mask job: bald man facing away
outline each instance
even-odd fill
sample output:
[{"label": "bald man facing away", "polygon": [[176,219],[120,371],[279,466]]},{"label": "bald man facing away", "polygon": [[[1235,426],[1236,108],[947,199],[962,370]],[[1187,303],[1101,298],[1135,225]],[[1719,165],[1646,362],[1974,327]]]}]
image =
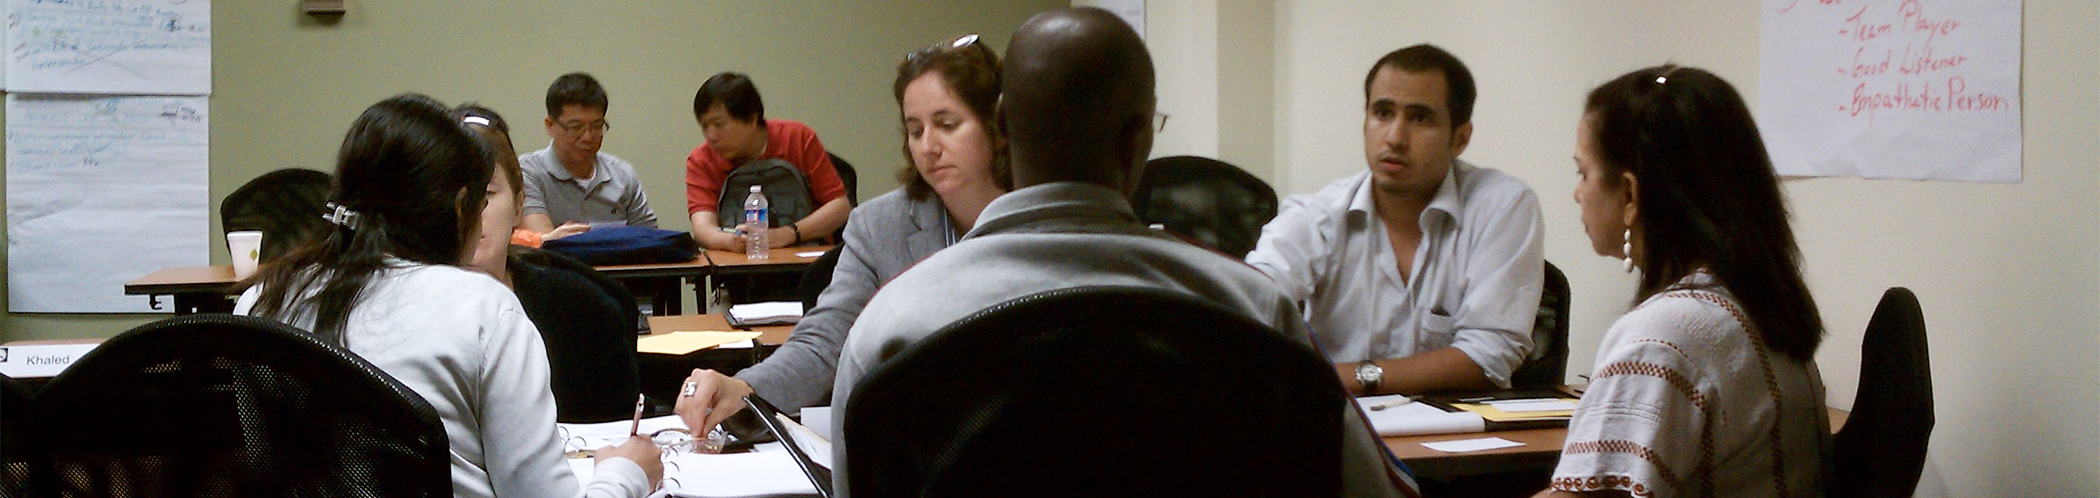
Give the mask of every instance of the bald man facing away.
[{"label": "bald man facing away", "polygon": [[[856,383],[890,358],[957,319],[1008,300],[1055,289],[1099,285],[1164,288],[1198,296],[1272,326],[1296,341],[1309,340],[1295,305],[1258,271],[1218,254],[1149,229],[1134,216],[1126,198],[1139,179],[1152,144],[1155,101],[1152,62],[1139,36],[1118,18],[1099,9],[1062,9],[1039,14],[1021,27],[1010,41],[1005,69],[1001,121],[1007,132],[1016,190],[991,203],[962,241],[906,270],[877,293],[847,336],[834,386],[834,407],[847,407]],[[1414,484],[1391,464],[1379,440],[1353,408],[1343,416],[1342,475],[1345,494],[1352,496],[1412,496]],[[846,447],[852,435],[844,432],[844,417],[833,418],[835,487],[841,497],[847,492]]]}]

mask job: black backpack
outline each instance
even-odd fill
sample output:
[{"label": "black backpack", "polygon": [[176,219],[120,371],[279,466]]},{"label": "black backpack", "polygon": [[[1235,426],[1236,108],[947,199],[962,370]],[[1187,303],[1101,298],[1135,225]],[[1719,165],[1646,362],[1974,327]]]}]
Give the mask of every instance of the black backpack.
[{"label": "black backpack", "polygon": [[780,159],[765,159],[744,164],[734,169],[725,177],[718,201],[717,218],[722,229],[733,228],[743,222],[742,207],[752,185],[760,185],[769,202],[769,227],[781,227],[800,220],[814,212],[815,206],[803,173],[787,161]]}]

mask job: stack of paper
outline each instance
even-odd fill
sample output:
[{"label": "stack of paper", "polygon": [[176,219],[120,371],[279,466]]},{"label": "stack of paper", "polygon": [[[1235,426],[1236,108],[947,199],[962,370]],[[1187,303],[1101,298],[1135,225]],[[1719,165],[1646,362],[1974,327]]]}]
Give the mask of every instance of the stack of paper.
[{"label": "stack of paper", "polygon": [[796,324],[804,313],[800,302],[778,301],[735,305],[728,310],[728,320],[734,325],[743,326]]},{"label": "stack of paper", "polygon": [[1492,422],[1508,422],[1542,420],[1565,420],[1571,418],[1576,403],[1574,399],[1558,398],[1542,398],[1538,399],[1521,399],[1488,401],[1480,403],[1454,403],[1453,407],[1478,414],[1486,420]]},{"label": "stack of paper", "polygon": [[761,333],[746,331],[680,331],[663,334],[654,334],[637,339],[637,351],[643,353],[681,355],[708,348],[727,347],[734,344],[747,342],[758,337]]},{"label": "stack of paper", "polygon": [[[1486,421],[1481,415],[1469,412],[1447,412],[1430,404],[1416,402],[1393,406],[1380,410],[1362,410],[1380,436],[1404,436],[1409,435],[1482,432],[1486,430]],[[1365,407],[1387,404],[1405,397],[1398,395],[1358,398],[1359,405]]]}]

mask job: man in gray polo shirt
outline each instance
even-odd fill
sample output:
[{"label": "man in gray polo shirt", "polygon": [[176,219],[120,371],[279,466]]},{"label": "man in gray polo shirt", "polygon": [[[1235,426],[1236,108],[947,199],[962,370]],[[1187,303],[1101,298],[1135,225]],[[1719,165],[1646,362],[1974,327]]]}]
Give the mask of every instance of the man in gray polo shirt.
[{"label": "man in gray polo shirt", "polygon": [[523,177],[522,227],[541,234],[544,239],[552,240],[588,231],[592,226],[619,225],[657,227],[657,221],[632,165],[612,155],[600,152],[604,134],[609,128],[605,116],[609,101],[604,88],[589,74],[578,72],[560,76],[549,88],[545,99],[548,115],[544,123],[551,140],[549,147],[519,156]]}]

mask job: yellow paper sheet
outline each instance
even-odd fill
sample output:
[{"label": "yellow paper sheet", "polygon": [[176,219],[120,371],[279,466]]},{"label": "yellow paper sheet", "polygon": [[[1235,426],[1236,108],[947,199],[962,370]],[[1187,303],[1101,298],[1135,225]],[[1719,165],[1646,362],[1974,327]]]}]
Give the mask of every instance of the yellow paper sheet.
[{"label": "yellow paper sheet", "polygon": [[1504,411],[1494,406],[1485,404],[1453,403],[1452,406],[1467,411],[1479,414],[1485,419],[1492,422],[1502,422],[1547,419],[1564,419],[1572,416],[1572,410],[1554,411],[1524,412],[1519,413]]},{"label": "yellow paper sheet", "polygon": [[642,353],[681,355],[734,342],[754,339],[760,336],[760,332],[740,331],[678,331],[665,334],[657,334],[644,337],[638,340],[637,350]]}]

